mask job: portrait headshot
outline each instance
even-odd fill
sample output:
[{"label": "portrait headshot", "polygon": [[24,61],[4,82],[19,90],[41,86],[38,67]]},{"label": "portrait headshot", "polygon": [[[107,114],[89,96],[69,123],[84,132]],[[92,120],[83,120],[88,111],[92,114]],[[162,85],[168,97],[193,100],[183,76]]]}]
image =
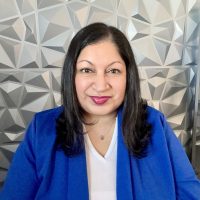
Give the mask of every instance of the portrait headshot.
[{"label": "portrait headshot", "polygon": [[0,60],[0,171],[0,200],[134,200],[200,200],[200,160],[198,116],[199,80],[198,60],[195,56],[199,52],[197,31],[200,30],[190,20],[197,15],[198,2],[175,1],[177,5],[154,0],[140,2],[136,1],[115,0],[103,1],[34,1],[29,0],[25,2],[2,3],[7,10],[0,14],[0,41],[2,56]]}]

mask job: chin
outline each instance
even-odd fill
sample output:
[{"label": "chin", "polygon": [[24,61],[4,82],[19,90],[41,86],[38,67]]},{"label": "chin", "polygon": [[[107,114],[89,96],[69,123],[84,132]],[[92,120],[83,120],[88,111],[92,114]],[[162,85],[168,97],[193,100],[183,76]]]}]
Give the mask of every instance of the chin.
[{"label": "chin", "polygon": [[118,112],[117,111],[117,109],[108,109],[101,107],[102,108],[94,109],[93,108],[92,112],[88,112],[92,115],[103,116],[108,115],[112,113]]}]

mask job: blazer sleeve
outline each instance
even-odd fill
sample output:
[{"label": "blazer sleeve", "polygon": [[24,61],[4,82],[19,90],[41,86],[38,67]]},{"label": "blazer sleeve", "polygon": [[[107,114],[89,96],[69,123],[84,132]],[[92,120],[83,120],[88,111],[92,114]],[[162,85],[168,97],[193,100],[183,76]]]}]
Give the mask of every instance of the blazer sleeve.
[{"label": "blazer sleeve", "polygon": [[200,181],[197,177],[189,160],[181,144],[174,133],[163,115],[162,116],[162,121],[167,141],[168,149],[170,158],[175,180],[176,193],[177,197],[178,200],[200,200]]},{"label": "blazer sleeve", "polygon": [[35,159],[35,134],[37,130],[36,129],[36,118],[34,117],[27,130],[24,139],[19,146],[14,156],[5,181],[4,186],[1,192],[0,193],[0,200],[23,200],[34,199],[34,197],[36,193],[38,185],[37,184],[36,164]]}]

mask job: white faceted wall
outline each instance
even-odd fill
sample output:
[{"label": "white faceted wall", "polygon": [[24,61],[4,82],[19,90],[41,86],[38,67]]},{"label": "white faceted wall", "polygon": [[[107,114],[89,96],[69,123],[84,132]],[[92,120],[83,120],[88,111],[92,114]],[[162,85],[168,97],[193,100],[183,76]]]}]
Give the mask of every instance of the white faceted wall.
[{"label": "white faceted wall", "polygon": [[3,183],[13,155],[19,143],[23,138],[24,132],[34,113],[39,111],[57,106],[61,104],[60,95],[60,75],[63,62],[70,41],[74,35],[79,29],[88,24],[101,21],[117,27],[125,33],[130,42],[136,58],[140,74],[142,93],[144,98],[148,100],[149,104],[162,111],[166,116],[169,122],[184,146],[187,147],[191,140],[192,134],[196,129],[192,127],[194,117],[195,93],[198,67],[199,39],[198,35],[199,25],[198,0],[97,0],[28,0],[24,1],[20,0],[0,0],[0,185]]}]

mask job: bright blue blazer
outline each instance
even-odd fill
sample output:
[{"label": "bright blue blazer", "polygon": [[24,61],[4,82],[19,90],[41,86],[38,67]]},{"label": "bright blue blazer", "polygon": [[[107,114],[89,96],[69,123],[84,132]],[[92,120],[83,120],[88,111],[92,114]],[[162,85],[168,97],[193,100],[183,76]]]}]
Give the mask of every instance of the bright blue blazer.
[{"label": "bright blue blazer", "polygon": [[[73,157],[68,157],[64,155],[63,151],[56,150],[55,140],[56,138],[55,120],[64,108],[60,107],[58,108],[41,112],[35,115],[27,130],[25,137],[17,150],[8,173],[6,181],[0,195],[0,200],[30,200],[34,199],[39,200],[89,200],[85,152]],[[200,200],[200,183],[196,176],[190,163],[181,145],[171,129],[162,113],[148,106],[148,121],[152,126],[152,133],[151,140],[148,147],[148,153],[147,157],[140,159],[130,155],[124,143],[121,129],[122,115],[122,111],[118,111],[118,139],[117,162],[117,185],[116,183],[117,200]]]}]

